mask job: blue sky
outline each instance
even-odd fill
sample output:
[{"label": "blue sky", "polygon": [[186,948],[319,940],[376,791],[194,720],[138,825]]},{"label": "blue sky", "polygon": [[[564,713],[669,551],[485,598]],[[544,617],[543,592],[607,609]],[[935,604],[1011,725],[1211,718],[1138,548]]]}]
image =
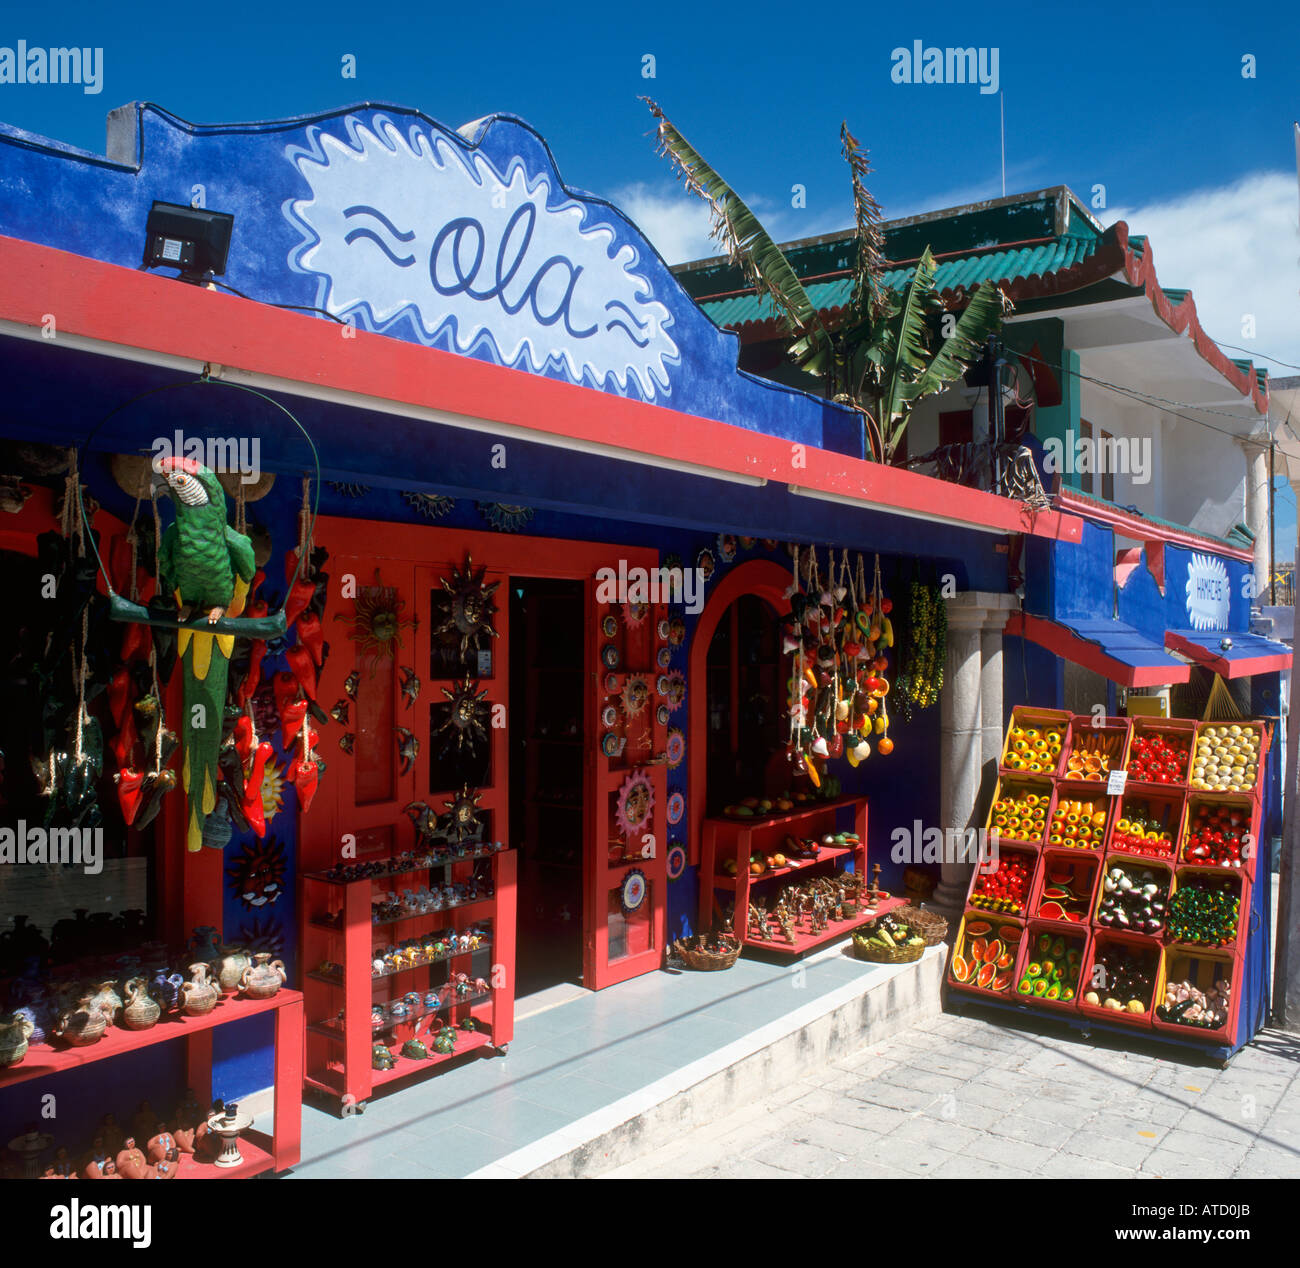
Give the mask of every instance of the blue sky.
[{"label": "blue sky", "polygon": [[[1162,283],[1193,289],[1204,326],[1221,342],[1243,344],[1241,314],[1256,316],[1252,351],[1300,365],[1299,252],[1292,120],[1300,115],[1300,8],[1292,2],[1062,7],[1041,4],[805,7],[758,3],[737,11],[675,0],[648,5],[568,8],[517,3],[379,8],[329,0],[313,5],[140,6],[135,12],[78,1],[9,11],[0,23],[0,46],[90,46],[104,49],[104,90],[89,96],[78,87],[0,84],[0,120],[100,152],[107,110],[131,100],[149,99],[192,121],[210,123],[279,118],[367,100],[412,105],[452,127],[496,110],[520,114],[548,137],[567,183],[618,201],[672,262],[710,253],[703,209],[676,186],[650,143],[651,121],[638,95],[650,95],[783,239],[845,227],[851,208],[836,134],[844,117],[873,156],[873,191],[891,217],[1001,194],[999,96],[968,85],[893,83],[891,52],[911,45],[996,48],[1005,125],[1007,192],[1067,183],[1092,206],[1095,186],[1106,187],[1098,217],[1150,234]],[[1288,524],[1279,523],[1279,542],[1294,541],[1294,508],[1288,493]],[[791,185],[806,186],[806,208],[791,208]],[[356,78],[340,74],[345,53],[356,56]],[[1242,76],[1245,56],[1256,58],[1254,78]],[[643,77],[646,55],[654,57],[654,78]]]}]

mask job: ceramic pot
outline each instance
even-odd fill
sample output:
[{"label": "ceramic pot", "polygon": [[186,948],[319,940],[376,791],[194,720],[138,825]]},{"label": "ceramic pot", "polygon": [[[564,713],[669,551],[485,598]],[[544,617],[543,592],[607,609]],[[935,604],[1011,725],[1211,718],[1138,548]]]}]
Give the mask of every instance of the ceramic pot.
[{"label": "ceramic pot", "polygon": [[174,972],[170,974],[165,967],[154,969],[149,982],[149,993],[157,1001],[164,1012],[175,1011],[179,1003],[180,989],[185,980],[182,974]]},{"label": "ceramic pot", "polygon": [[148,1029],[156,1024],[161,1014],[161,1008],[158,1002],[150,995],[146,981],[143,977],[136,976],[125,984],[127,995],[127,1002],[123,1010],[122,1023],[127,1029],[139,1031]]},{"label": "ceramic pot", "polygon": [[32,1029],[28,1037],[28,1043],[38,1045],[46,1042],[49,1030],[52,1026],[54,1018],[44,996],[38,995],[13,1010],[14,1017],[22,1016],[31,1023]]},{"label": "ceramic pot", "polygon": [[244,995],[251,999],[269,999],[276,994],[286,979],[284,967],[280,960],[272,960],[269,952],[259,952],[254,955],[254,964],[245,970],[240,983]]},{"label": "ceramic pot", "polygon": [[117,1024],[120,1020],[123,1009],[123,1000],[115,988],[115,983],[110,980],[100,981],[91,1000],[91,1006],[97,1008],[103,1012],[109,1025]]},{"label": "ceramic pot", "polygon": [[181,1012],[193,1016],[204,1015],[212,1011],[221,995],[220,987],[211,980],[209,966],[201,962],[190,965],[191,979],[181,985]]},{"label": "ceramic pot", "polygon": [[244,974],[251,966],[251,961],[247,952],[242,947],[223,947],[216,958],[213,966],[216,974],[218,986],[223,994],[232,995],[239,990]]},{"label": "ceramic pot", "polygon": [[216,960],[221,954],[216,927],[210,926],[200,926],[195,928],[190,941],[188,949],[192,959],[206,962]]},{"label": "ceramic pot", "polygon": [[8,1067],[20,1063],[28,1050],[28,1042],[34,1028],[30,1019],[21,1013],[12,1013],[0,1018],[0,1067]]},{"label": "ceramic pot", "polygon": [[94,996],[86,993],[78,1002],[75,1008],[64,1012],[52,1032],[70,1046],[88,1046],[98,1041],[108,1028],[108,1019],[104,1011],[93,1004]]}]

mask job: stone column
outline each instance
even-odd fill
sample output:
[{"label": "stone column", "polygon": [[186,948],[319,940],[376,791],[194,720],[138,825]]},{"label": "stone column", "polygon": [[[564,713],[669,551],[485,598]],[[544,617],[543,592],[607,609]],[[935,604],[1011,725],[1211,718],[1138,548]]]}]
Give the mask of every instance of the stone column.
[{"label": "stone column", "polygon": [[1267,602],[1269,571],[1269,499],[1268,446],[1267,439],[1252,437],[1242,438],[1239,443],[1246,456],[1246,471],[1244,521],[1254,535],[1254,554],[1253,569],[1255,585],[1254,605]]},{"label": "stone column", "polygon": [[[1008,613],[1019,605],[1013,595],[965,591],[947,601],[948,641],[944,685],[940,700],[941,758],[940,828],[959,840],[967,828],[982,828],[985,798],[991,793],[1002,743],[1002,632]],[[940,882],[927,906],[952,920],[962,912],[973,864],[948,859],[943,862]]]}]

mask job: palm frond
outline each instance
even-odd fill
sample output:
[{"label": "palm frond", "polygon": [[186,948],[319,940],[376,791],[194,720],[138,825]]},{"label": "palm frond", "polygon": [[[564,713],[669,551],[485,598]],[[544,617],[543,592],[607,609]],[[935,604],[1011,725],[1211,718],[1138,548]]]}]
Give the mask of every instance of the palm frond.
[{"label": "palm frond", "polygon": [[866,178],[871,172],[868,153],[848,129],[846,120],[841,125],[841,153],[850,169],[857,236],[857,247],[850,304],[852,311],[860,315],[878,315],[881,302],[882,280],[886,264],[884,253],[883,213],[881,207],[866,186]]},{"label": "palm frond", "polygon": [[919,392],[924,395],[940,392],[963,375],[968,367],[980,354],[989,336],[998,330],[1005,312],[1009,311],[1010,303],[996,284],[986,281],[979,286],[956,322],[952,332],[943,342],[918,381]]},{"label": "palm frond", "polygon": [[740,268],[748,284],[770,298],[790,336],[802,339],[811,337],[810,350],[814,350],[826,336],[820,316],[786,257],[745,202],[688,142],[651,98],[641,97],[657,121],[657,152],[667,158],[688,189],[708,203],[712,218],[712,236],[727,251],[733,263]]},{"label": "palm frond", "polygon": [[901,309],[891,325],[895,336],[882,369],[883,387],[880,423],[888,448],[892,448],[893,423],[906,412],[907,406],[919,395],[918,384],[926,367],[928,357],[927,334],[925,319],[933,291],[935,264],[928,245],[918,262],[904,294]]}]

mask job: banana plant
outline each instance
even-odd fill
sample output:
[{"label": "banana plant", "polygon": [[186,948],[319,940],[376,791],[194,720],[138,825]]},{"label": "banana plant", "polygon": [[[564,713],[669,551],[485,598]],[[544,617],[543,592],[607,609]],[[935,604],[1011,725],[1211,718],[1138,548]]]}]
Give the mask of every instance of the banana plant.
[{"label": "banana plant", "polygon": [[650,98],[643,98],[657,123],[657,147],[689,190],[707,202],[712,218],[711,234],[754,290],[768,297],[791,343],[788,353],[802,370],[825,380],[829,397],[862,415],[872,457],[890,463],[899,445],[915,405],[959,380],[1010,310],[1010,303],[995,283],[982,282],[958,317],[951,319],[935,287],[935,261],[927,245],[901,297],[884,286],[885,260],[881,208],[867,188],[868,155],[844,123],[841,127],[841,152],[850,170],[857,240],[850,298],[844,319],[832,330],[808,295],[787,257],[743,200],[699,154]]}]

